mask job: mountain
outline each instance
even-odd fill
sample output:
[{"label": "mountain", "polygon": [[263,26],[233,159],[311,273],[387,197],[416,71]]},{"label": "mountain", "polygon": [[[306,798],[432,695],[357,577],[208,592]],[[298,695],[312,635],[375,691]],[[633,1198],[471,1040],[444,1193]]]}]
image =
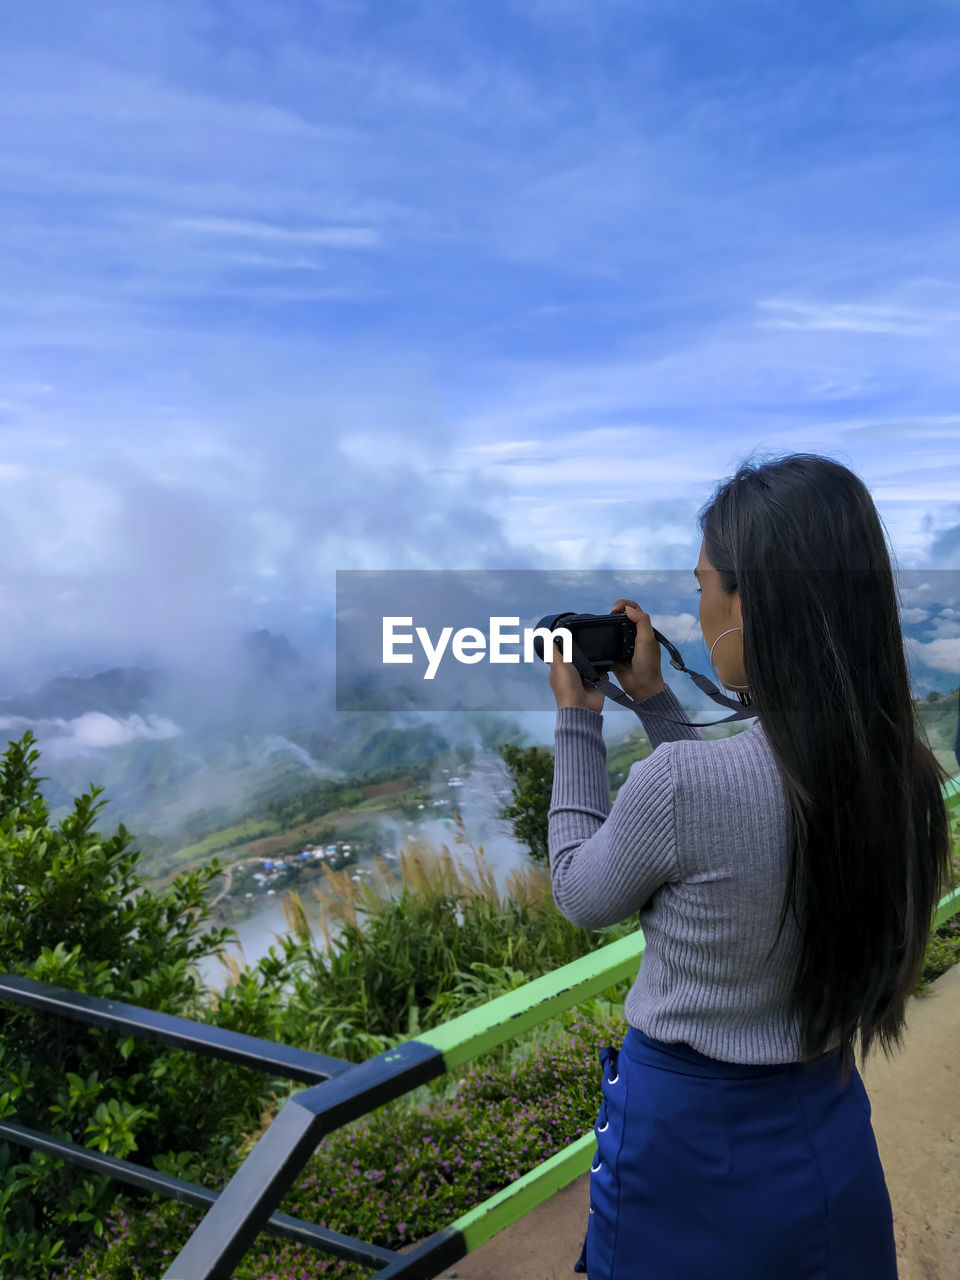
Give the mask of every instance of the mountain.
[{"label": "mountain", "polygon": [[72,800],[94,784],[105,787],[101,823],[112,827],[121,821],[132,829],[170,833],[205,809],[229,816],[246,808],[252,795],[267,787],[272,794],[287,795],[331,772],[283,737],[281,730],[294,709],[308,721],[322,722],[322,689],[288,639],[264,629],[243,634],[235,652],[220,655],[196,670],[176,671],[161,667],[114,667],[89,676],[58,676],[30,691],[0,700],[0,747],[32,728],[40,754],[36,770],[54,822],[72,809]]},{"label": "mountain", "polygon": [[464,741],[483,751],[498,739],[518,741],[522,734],[507,717],[451,716],[430,722],[417,715],[335,711],[332,674],[318,658],[312,664],[283,636],[263,629],[243,634],[235,652],[217,656],[187,671],[134,667],[112,668],[88,677],[56,677],[34,690],[0,701],[0,749],[31,727],[40,753],[36,772],[53,824],[73,810],[73,800],[94,785],[104,787],[98,829],[111,832],[121,822],[133,832],[169,840],[188,832],[190,842],[208,830],[217,830],[269,802],[294,798],[321,781],[416,768]]},{"label": "mountain", "polygon": [[[12,716],[35,720],[70,720],[91,712],[117,717],[172,711],[182,693],[180,676],[165,667],[113,667],[88,677],[60,676],[48,680],[35,690],[0,699],[0,717]],[[262,694],[264,681],[268,681],[272,692],[282,693],[282,686],[294,681],[314,694],[319,690],[318,682],[309,680],[302,657],[286,637],[262,629],[245,633],[239,642],[240,662],[227,665],[233,674],[231,688],[242,693],[258,690]]]},{"label": "mountain", "polygon": [[241,645],[253,672],[259,675],[274,676],[278,675],[287,676],[302,669],[303,663],[301,656],[298,652],[284,636],[275,636],[265,628],[257,631],[246,633],[242,638]]},{"label": "mountain", "polygon": [[19,716],[31,719],[70,719],[91,711],[99,711],[111,716],[125,716],[142,711],[145,705],[156,693],[165,675],[161,668],[118,667],[87,677],[56,677],[46,682],[33,692],[0,700],[0,716]]}]

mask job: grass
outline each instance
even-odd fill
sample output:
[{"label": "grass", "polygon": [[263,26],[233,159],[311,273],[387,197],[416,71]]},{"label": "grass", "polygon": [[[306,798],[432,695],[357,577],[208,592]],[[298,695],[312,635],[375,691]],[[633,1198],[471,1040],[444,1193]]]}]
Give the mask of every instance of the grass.
[{"label": "grass", "polygon": [[207,860],[215,853],[232,849],[239,845],[267,836],[279,833],[279,823],[267,818],[247,821],[224,828],[211,834],[200,841],[180,849],[168,856],[164,874],[191,862],[201,863]]}]

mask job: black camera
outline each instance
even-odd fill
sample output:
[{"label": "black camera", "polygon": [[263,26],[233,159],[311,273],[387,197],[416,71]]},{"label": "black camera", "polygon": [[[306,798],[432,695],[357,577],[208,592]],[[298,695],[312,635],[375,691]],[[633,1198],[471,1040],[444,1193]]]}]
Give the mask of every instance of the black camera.
[{"label": "black camera", "polygon": [[[720,705],[731,709],[733,713],[721,721],[696,722],[639,710],[643,703],[637,703],[611,681],[605,673],[611,671],[615,663],[631,664],[635,648],[636,626],[623,612],[602,615],[567,612],[544,616],[537,624],[537,628],[553,632],[560,626],[568,630],[572,638],[571,657],[585,684],[604,693],[605,697],[630,708],[642,717],[649,716],[658,721],[693,727],[707,727],[755,716],[750,695],[738,694],[739,704],[722,694],[708,678],[687,668],[678,649],[657,628],[652,628],[653,638],[667,649],[673,667],[689,676],[701,691]],[[538,657],[544,661],[544,647],[542,637],[534,635],[533,644]]]},{"label": "black camera", "polygon": [[[631,663],[634,651],[636,625],[623,612],[600,615],[568,612],[544,616],[536,625],[552,631],[560,627],[568,629],[574,643],[578,646],[584,657],[596,671],[610,671],[615,663]],[[535,635],[533,644],[538,657],[544,658],[543,639]]]}]

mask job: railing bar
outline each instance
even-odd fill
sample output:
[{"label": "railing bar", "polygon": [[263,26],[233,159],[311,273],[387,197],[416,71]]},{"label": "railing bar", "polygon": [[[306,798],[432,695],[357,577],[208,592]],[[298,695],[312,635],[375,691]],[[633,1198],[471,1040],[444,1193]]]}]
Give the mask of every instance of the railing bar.
[{"label": "railing bar", "polygon": [[[133,1163],[27,1127],[0,1121],[0,1140],[38,1150],[55,1158],[62,1158],[92,1171],[174,1200],[209,1209],[216,1202],[220,1192]],[[390,1262],[398,1256],[396,1252],[301,1220],[283,1213],[274,1213],[262,1228],[272,1234],[370,1266]]]},{"label": "railing bar", "polygon": [[369,1280],[432,1280],[445,1268],[450,1267],[467,1256],[468,1249],[462,1234],[450,1225],[441,1229],[400,1256],[398,1260],[377,1272]]},{"label": "railing bar", "polygon": [[248,1066],[256,1070],[273,1072],[309,1084],[321,1083],[350,1070],[354,1063],[177,1016],[40,982],[24,975],[0,973],[0,998],[29,1006],[46,1013],[111,1029],[127,1034]]},{"label": "railing bar", "polygon": [[482,1053],[517,1037],[526,1030],[616,984],[626,977],[635,976],[637,964],[645,948],[643,932],[640,928],[625,936],[440,1025],[417,1033],[416,1040],[442,1051],[448,1070],[468,1062]]},{"label": "railing bar", "polygon": [[[466,1256],[587,1171],[591,1164],[596,1144],[596,1131],[591,1130],[525,1174],[431,1236],[375,1274],[370,1280],[414,1280],[422,1275],[432,1279],[441,1268]],[[454,1252],[454,1240],[459,1241],[460,1254]]]},{"label": "railing bar", "polygon": [[448,1225],[462,1232],[470,1252],[576,1179],[590,1168],[597,1143],[595,1127],[514,1181]]},{"label": "railing bar", "polygon": [[960,913],[960,886],[944,897],[937,906],[933,919],[934,927],[938,926],[951,916]]},{"label": "railing bar", "polygon": [[247,1252],[276,1204],[282,1199],[323,1138],[339,1126],[405,1094],[415,1087],[445,1073],[443,1055],[425,1044],[411,1040],[355,1066],[349,1074],[296,1093],[286,1100],[241,1166],[236,1171],[161,1280],[181,1280],[186,1274],[193,1280],[217,1280],[233,1272]]}]

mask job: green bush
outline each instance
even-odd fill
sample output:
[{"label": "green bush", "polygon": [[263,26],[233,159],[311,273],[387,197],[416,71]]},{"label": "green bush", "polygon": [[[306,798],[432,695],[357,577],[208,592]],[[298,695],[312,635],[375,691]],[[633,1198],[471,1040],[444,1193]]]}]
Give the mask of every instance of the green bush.
[{"label": "green bush", "polygon": [[918,990],[923,993],[930,991],[930,984],[954,965],[960,962],[960,914],[949,919],[940,927],[931,933],[925,957]]},{"label": "green bush", "polygon": [[[221,869],[218,861],[177,879],[163,898],[145,889],[134,871],[139,855],[122,823],[109,838],[96,830],[98,786],[75,801],[75,810],[53,828],[32,767],[39,755],[30,731],[0,759],[0,968],[51,984],[359,1061],[585,952],[630,930],[627,924],[597,933],[573,926],[559,914],[544,886],[518,885],[518,899],[501,903],[484,878],[476,892],[449,878],[449,892],[401,893],[396,899],[378,900],[366,889],[367,928],[348,927],[327,956],[304,937],[288,939],[212,998],[196,971],[196,961],[220,949],[235,932],[227,928],[194,937],[209,913],[204,891]],[[240,1066],[0,1001],[0,1117],[212,1186],[245,1152],[255,1134],[296,1084]],[[32,1279],[106,1229],[109,1211],[124,1185],[29,1148],[3,1143],[0,1171],[4,1273]],[[425,860],[418,853],[407,872],[414,881]],[[437,1094],[434,1081],[406,1102]],[[347,873],[331,874],[333,885],[351,885]]]},{"label": "green bush", "polygon": [[[292,986],[282,1018],[283,1038],[302,1047],[359,1062],[575,959],[635,929],[629,921],[598,931],[575,926],[558,911],[549,888],[549,872],[536,866],[512,875],[513,894],[502,900],[483,862],[482,845],[472,853],[479,865],[479,884],[468,879],[462,866],[458,872],[446,847],[440,856],[419,841],[411,841],[402,856],[399,892],[385,897],[371,884],[355,886],[345,874],[327,873],[332,896],[320,894],[328,911],[339,916],[344,928],[323,947],[315,947],[298,894],[290,894],[283,900],[288,922],[301,947],[287,969]],[[454,840],[469,844],[458,813]]]},{"label": "green bush", "polygon": [[[620,1045],[628,1027],[621,1014],[605,1002],[593,1001],[557,1020],[532,1055],[505,1063],[474,1064],[460,1071],[456,1096],[431,1107],[409,1108],[401,1099],[332,1134],[319,1148],[277,1209],[331,1229],[395,1249],[429,1236],[588,1132],[595,1123],[601,1101],[599,1051],[605,1043]],[[127,1199],[110,1220],[105,1238],[57,1273],[53,1280],[150,1280],[161,1275],[203,1216],[203,1210],[150,1197],[137,1207]],[[373,1269],[337,1260],[263,1232],[235,1274],[236,1280],[305,1280],[328,1275],[360,1280],[376,1273]]]},{"label": "green bush", "polygon": [[[268,1037],[278,1029],[279,1005],[268,974],[260,982],[247,977],[213,1009],[200,1001],[205,990],[192,966],[234,933],[226,929],[191,938],[208,913],[203,893],[219,864],[177,879],[167,897],[136,891],[143,879],[132,872],[139,855],[122,823],[109,838],[95,831],[97,786],[79,798],[55,829],[31,768],[38,756],[29,730],[19,742],[10,742],[0,764],[0,969],[59,986]],[[287,1081],[265,1081],[262,1073],[2,1001],[0,1007],[0,1118],[170,1172],[202,1151],[228,1162],[237,1143],[258,1122],[274,1088],[286,1089]],[[105,1216],[119,1189],[115,1181],[35,1150],[4,1143],[0,1145],[0,1202],[4,1230],[0,1252],[1,1274],[29,1279],[49,1275],[49,1262],[104,1228]]]}]

